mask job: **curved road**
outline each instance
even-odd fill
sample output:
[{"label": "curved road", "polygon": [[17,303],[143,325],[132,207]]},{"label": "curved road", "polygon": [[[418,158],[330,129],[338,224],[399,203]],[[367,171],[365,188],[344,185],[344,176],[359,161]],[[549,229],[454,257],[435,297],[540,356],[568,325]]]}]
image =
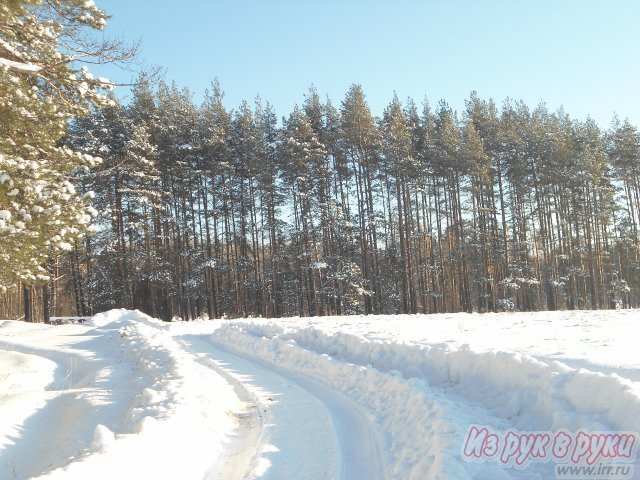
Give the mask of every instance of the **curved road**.
[{"label": "curved road", "polygon": [[239,397],[248,406],[244,412],[229,412],[239,420],[239,435],[232,442],[221,462],[211,467],[206,478],[247,479],[258,477],[264,479],[294,478],[298,480],[319,480],[338,479],[361,480],[380,480],[384,478],[376,432],[359,407],[344,395],[308,378],[229,350],[203,335],[185,335],[177,338],[189,353],[195,354],[199,362],[213,368],[230,381]]}]

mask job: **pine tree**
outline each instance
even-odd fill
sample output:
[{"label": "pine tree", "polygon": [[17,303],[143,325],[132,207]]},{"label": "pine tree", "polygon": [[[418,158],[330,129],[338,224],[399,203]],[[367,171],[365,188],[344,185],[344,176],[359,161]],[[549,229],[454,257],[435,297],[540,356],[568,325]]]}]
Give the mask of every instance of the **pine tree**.
[{"label": "pine tree", "polygon": [[123,49],[120,42],[94,41],[84,34],[85,29],[103,29],[107,15],[88,0],[13,0],[0,4],[0,160],[0,235],[4,239],[0,248],[0,293],[21,283],[24,287],[24,318],[32,321],[31,285],[42,283],[43,314],[46,322],[51,311],[49,301],[56,298],[56,291],[48,283],[52,272],[56,277],[60,264],[57,254],[74,249],[79,239],[92,229],[90,224],[96,213],[90,205],[91,192],[78,192],[69,180],[69,173],[96,165],[99,159],[73,151],[59,144],[69,120],[87,114],[92,106],[100,107],[110,103],[104,93],[114,86],[106,79],[93,77],[82,64],[125,61],[135,55],[135,49]]},{"label": "pine tree", "polygon": [[[412,133],[398,98],[394,96],[393,100],[385,110],[381,124],[382,140],[382,150],[384,154],[384,173],[388,182],[387,190],[389,210],[387,255],[392,254],[396,249],[399,254],[399,262],[390,265],[393,275],[401,286],[395,288],[396,295],[399,291],[401,309],[401,313],[416,313],[416,305],[415,292],[412,275],[412,215],[411,202],[408,193],[408,185],[415,176],[413,166]],[[395,197],[395,208],[391,207],[391,197]],[[394,214],[398,222],[392,221]]]},{"label": "pine tree", "polygon": [[[107,100],[100,92],[101,87],[110,85],[106,80],[94,79],[85,68],[77,69],[72,62],[77,53],[62,49],[63,39],[68,40],[82,27],[101,29],[105,23],[105,14],[90,3],[76,0],[61,0],[53,2],[13,2],[0,5],[0,161],[0,235],[3,239],[0,248],[0,292],[21,283],[45,282],[49,277],[43,266],[47,259],[61,252],[71,250],[75,241],[87,232],[95,212],[88,204],[91,195],[78,193],[66,177],[70,171],[94,165],[97,160],[58,145],[69,119],[86,113],[90,105],[105,105]],[[65,41],[67,49],[74,41]]]},{"label": "pine tree", "polygon": [[341,114],[342,122],[343,145],[347,156],[351,161],[352,172],[356,182],[356,197],[359,225],[361,256],[361,270],[365,283],[363,290],[364,294],[364,310],[366,314],[378,313],[381,300],[381,292],[377,284],[379,278],[377,232],[377,221],[374,205],[374,193],[377,187],[374,183],[377,173],[377,164],[379,144],[379,134],[376,123],[365,99],[364,93],[360,85],[352,85],[343,100]]},{"label": "pine tree", "polygon": [[[501,111],[472,93],[462,119],[443,101],[433,113],[426,101],[421,115],[410,98],[403,104],[395,96],[380,120],[372,116],[360,87],[352,86],[338,111],[312,88],[279,129],[274,110],[257,98],[254,108],[244,102],[236,112],[225,109],[217,81],[199,108],[192,103],[189,92],[161,83],[156,87],[141,77],[129,107],[114,104],[72,121],[66,146],[83,154],[103,157],[103,163],[72,177],[79,195],[96,189],[94,204],[101,211],[98,234],[72,244],[71,254],[57,257],[47,266],[57,278],[48,292],[56,309],[69,300],[63,289],[69,286],[79,314],[124,303],[167,319],[174,317],[263,315],[267,316],[375,313],[637,307],[640,281],[638,225],[640,137],[635,126],[617,121],[605,135],[592,120],[574,121],[562,110],[550,113],[543,104],[531,111],[521,102],[506,101]],[[19,305],[25,297],[11,293],[2,305]]]},{"label": "pine tree", "polygon": [[289,189],[293,203],[292,243],[295,247],[296,269],[297,275],[298,307],[301,315],[316,315],[318,308],[316,293],[314,266],[320,261],[318,249],[320,239],[313,213],[318,211],[317,197],[320,188],[319,173],[322,169],[325,152],[324,146],[318,139],[312,126],[311,119],[297,106],[284,125],[282,133],[282,155],[283,177]]},{"label": "pine tree", "polygon": [[[638,299],[638,287],[640,283],[640,236],[639,232],[640,216],[640,135],[636,127],[627,120],[621,123],[615,117],[607,139],[607,151],[614,177],[618,184],[622,186],[620,198],[616,203],[622,205],[617,211],[616,219],[615,246],[611,246],[612,254],[612,269],[608,293],[611,300],[611,305],[617,307],[626,307],[637,305]],[[635,287],[635,300],[630,287]]]}]

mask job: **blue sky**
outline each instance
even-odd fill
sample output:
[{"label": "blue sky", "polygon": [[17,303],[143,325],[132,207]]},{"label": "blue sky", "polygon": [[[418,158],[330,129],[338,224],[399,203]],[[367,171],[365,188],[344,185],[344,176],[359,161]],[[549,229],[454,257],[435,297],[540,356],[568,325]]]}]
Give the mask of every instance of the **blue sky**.
[{"label": "blue sky", "polygon": [[[350,84],[361,83],[374,114],[380,115],[396,91],[401,99],[411,96],[419,103],[426,95],[432,105],[442,98],[459,111],[473,89],[483,98],[493,98],[499,104],[507,97],[523,100],[532,107],[544,100],[553,111],[562,105],[572,117],[582,119],[589,115],[607,128],[614,112],[638,125],[640,121],[640,3],[636,0],[386,0],[158,0],[97,0],[96,4],[113,16],[106,28],[106,36],[142,41],[140,60],[146,64],[166,67],[166,79],[191,90],[197,102],[214,77],[219,78],[228,108],[236,108],[242,100],[252,101],[257,94],[274,105],[279,116],[287,115],[296,103],[301,103],[311,83],[338,106]],[[131,72],[95,68],[91,70],[122,83],[132,79]]]}]

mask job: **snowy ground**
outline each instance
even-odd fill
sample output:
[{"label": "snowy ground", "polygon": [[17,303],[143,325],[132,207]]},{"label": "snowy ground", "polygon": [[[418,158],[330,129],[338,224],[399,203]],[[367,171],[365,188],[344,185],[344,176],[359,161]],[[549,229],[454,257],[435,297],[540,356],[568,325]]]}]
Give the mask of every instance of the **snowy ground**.
[{"label": "snowy ground", "polygon": [[509,314],[305,318],[163,323],[136,312],[116,310],[95,316],[88,324],[50,326],[0,320],[0,479],[48,478],[265,479],[460,479],[555,478],[556,462],[546,459],[530,460],[518,468],[489,459],[469,461],[462,455],[470,425],[484,426],[495,432],[624,432],[640,432],[640,311]]}]

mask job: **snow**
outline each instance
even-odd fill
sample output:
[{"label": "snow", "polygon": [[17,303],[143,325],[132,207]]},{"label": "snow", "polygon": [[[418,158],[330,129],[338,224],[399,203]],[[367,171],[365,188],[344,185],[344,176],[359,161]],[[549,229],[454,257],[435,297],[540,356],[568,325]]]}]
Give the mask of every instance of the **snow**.
[{"label": "snow", "polygon": [[0,478],[146,478],[375,479],[554,478],[553,462],[534,462],[518,468],[493,461],[467,461],[461,457],[466,435],[472,426],[486,426],[490,431],[551,432],[640,432],[640,351],[635,342],[640,336],[639,311],[561,312],[395,316],[370,316],[223,320],[164,323],[136,311],[112,310],[81,324],[50,326],[0,320]]},{"label": "snow", "polygon": [[[236,396],[225,380],[187,358],[171,337],[162,332],[161,323],[137,312],[114,311],[96,317],[87,325],[46,326],[7,321],[0,323],[1,396],[0,401],[0,478],[105,478],[198,478],[209,466],[233,429],[234,423],[227,413],[238,408]],[[203,395],[203,385],[216,395]],[[176,462],[175,457],[181,458],[185,463]]]},{"label": "snow", "polygon": [[43,68],[36,65],[30,64],[14,61],[0,57],[0,67],[6,67],[17,72],[24,73],[33,74],[39,72]]},{"label": "snow", "polygon": [[[577,313],[558,314],[438,315],[433,316],[288,319],[277,321],[245,321],[226,324],[214,333],[217,339],[269,362],[324,381],[336,389],[358,399],[361,405],[376,415],[379,428],[389,436],[383,450],[389,454],[390,478],[467,478],[482,470],[478,465],[462,463],[459,455],[461,440],[469,425],[481,423],[504,429],[537,430],[577,429],[640,431],[640,360],[634,340],[640,332],[636,312]],[[412,465],[410,472],[404,469],[407,463]]]}]

